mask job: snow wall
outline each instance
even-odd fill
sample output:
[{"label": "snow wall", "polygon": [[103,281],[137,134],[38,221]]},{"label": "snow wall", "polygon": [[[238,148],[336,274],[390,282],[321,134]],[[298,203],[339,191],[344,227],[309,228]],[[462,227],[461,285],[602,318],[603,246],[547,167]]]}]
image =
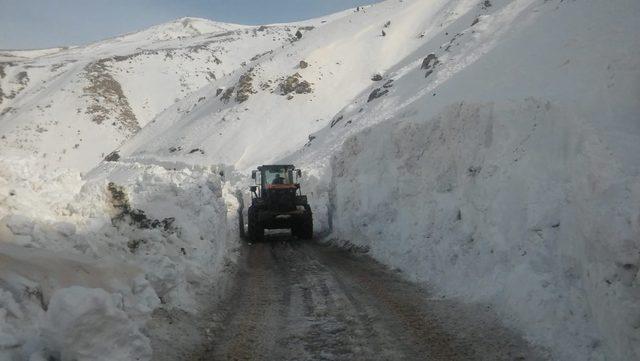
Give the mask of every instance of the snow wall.
[{"label": "snow wall", "polygon": [[410,279],[426,282],[444,294],[467,301],[488,303],[513,327],[523,331],[528,339],[548,348],[561,360],[640,360],[640,276],[640,176],[640,142],[608,144],[601,132],[566,108],[543,99],[531,99],[499,103],[459,103],[450,106],[428,121],[417,119],[401,122],[386,122],[350,137],[332,161],[332,187],[330,210],[334,238],[369,249],[371,255],[390,266],[400,268]]},{"label": "snow wall", "polygon": [[144,327],[153,310],[160,306],[197,313],[196,292],[212,286],[221,277],[235,239],[229,232],[236,232],[235,221],[227,221],[228,209],[232,218],[237,205],[216,170],[207,168],[165,167],[135,163],[106,162],[83,178],[77,171],[60,169],[48,171],[36,160],[6,157],[0,160],[0,295],[0,360],[150,360],[152,356],[150,341],[144,334]]}]

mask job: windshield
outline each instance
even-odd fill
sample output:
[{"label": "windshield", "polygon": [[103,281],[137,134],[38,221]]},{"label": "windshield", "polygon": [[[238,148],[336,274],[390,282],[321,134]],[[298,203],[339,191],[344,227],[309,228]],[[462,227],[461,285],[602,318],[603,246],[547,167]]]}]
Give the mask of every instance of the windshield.
[{"label": "windshield", "polygon": [[292,184],[288,170],[284,167],[280,168],[270,168],[264,170],[264,176],[263,180],[264,184]]}]

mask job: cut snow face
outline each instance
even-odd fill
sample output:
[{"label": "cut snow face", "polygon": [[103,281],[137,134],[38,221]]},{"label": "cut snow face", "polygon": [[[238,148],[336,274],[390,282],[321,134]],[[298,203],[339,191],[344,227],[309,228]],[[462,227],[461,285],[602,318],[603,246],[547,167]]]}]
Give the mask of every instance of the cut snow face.
[{"label": "cut snow face", "polygon": [[[622,351],[621,360],[635,353],[637,335],[633,320],[628,317],[640,311],[634,299],[637,268],[639,245],[632,241],[637,235],[638,210],[632,206],[640,201],[640,178],[626,174],[611,163],[604,165],[599,160],[607,156],[607,150],[595,136],[577,130],[586,126],[570,116],[566,109],[532,100],[502,104],[461,104],[450,107],[427,122],[416,120],[387,123],[349,138],[333,164],[332,214],[333,237],[370,250],[370,254],[390,265],[402,269],[412,279],[436,284],[444,294],[455,295],[469,301],[489,302],[511,315],[511,323],[556,350],[562,359],[596,358]],[[595,309],[589,305],[616,302],[616,309]],[[600,346],[593,348],[593,340],[602,340]]]},{"label": "cut snow face", "polygon": [[[110,360],[148,359],[150,352],[149,341],[140,331],[152,310],[161,305],[193,312],[198,308],[193,296],[200,284],[211,284],[221,275],[231,244],[227,222],[227,209],[235,208],[235,198],[226,201],[218,172],[207,168],[168,170],[158,166],[107,162],[92,176],[82,180],[76,171],[33,172],[40,168],[38,160],[0,159],[0,194],[7,195],[0,204],[0,293],[5,301],[0,301],[0,313],[6,322],[0,328],[0,335],[6,334],[4,353],[12,356],[38,354],[82,360],[97,359],[91,355],[100,354]],[[118,354],[109,355],[103,351],[115,344],[123,345]],[[91,329],[91,324],[102,325]]]},{"label": "cut snow face", "polygon": [[[40,359],[115,360],[146,359],[151,355],[149,340],[140,332],[152,310],[158,306],[159,300],[141,270],[133,266],[113,261],[100,261],[79,255],[72,256],[40,249],[28,249],[3,242],[0,246],[0,340],[2,347],[0,356],[3,360],[24,359]],[[119,345],[116,351],[105,352],[115,346]]]},{"label": "cut snow face", "polygon": [[[101,289],[91,289],[75,286],[59,290],[52,296],[46,316],[42,334],[45,340],[45,351],[41,353],[43,359],[51,358],[63,360],[132,360],[149,359],[152,354],[149,340],[142,334],[138,328],[119,307],[117,295],[111,295]],[[113,347],[113,345],[124,345],[124,347]]]}]

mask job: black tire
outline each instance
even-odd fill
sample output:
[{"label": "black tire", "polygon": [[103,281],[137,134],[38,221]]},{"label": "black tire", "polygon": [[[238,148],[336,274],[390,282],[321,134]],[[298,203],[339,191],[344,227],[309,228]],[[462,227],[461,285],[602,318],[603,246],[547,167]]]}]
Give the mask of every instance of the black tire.
[{"label": "black tire", "polygon": [[238,211],[238,223],[239,235],[240,239],[247,241],[247,235],[246,237],[244,226],[244,222],[242,209],[241,207]]},{"label": "black tire", "polygon": [[300,226],[297,224],[296,224],[292,226],[291,230],[291,234],[292,236],[297,238],[301,238]]},{"label": "black tire", "polygon": [[258,213],[254,207],[250,206],[248,210],[248,238],[250,242],[261,242],[264,237],[264,228],[260,224],[258,220]]},{"label": "black tire", "polygon": [[[303,218],[300,224],[295,227],[295,235],[299,238],[306,240],[311,240],[313,237],[313,226],[312,213],[310,207],[307,205],[305,205],[305,213]],[[294,230],[291,231],[294,232]]]}]

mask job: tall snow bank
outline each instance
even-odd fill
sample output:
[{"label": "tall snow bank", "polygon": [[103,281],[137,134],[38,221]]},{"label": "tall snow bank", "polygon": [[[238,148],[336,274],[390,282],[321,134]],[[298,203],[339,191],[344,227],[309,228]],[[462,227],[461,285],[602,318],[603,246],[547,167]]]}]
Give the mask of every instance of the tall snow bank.
[{"label": "tall snow bank", "polygon": [[[640,274],[640,178],[637,157],[617,157],[601,133],[568,107],[542,99],[531,99],[498,103],[461,103],[450,106],[432,119],[384,123],[349,138],[333,161],[332,221],[335,237],[369,248],[374,257],[402,270],[414,280],[430,282],[447,294],[471,301],[489,302],[512,325],[524,331],[531,340],[550,347],[561,360],[628,360],[640,358]],[[623,154],[640,154],[640,142],[627,142]]]},{"label": "tall snow bank", "polygon": [[31,249],[0,242],[0,338],[0,360],[46,359],[52,357],[63,360],[118,360],[147,359],[151,352],[149,340],[140,332],[151,312],[159,303],[156,294],[140,269],[127,264],[89,258],[85,256],[63,254],[42,249]]},{"label": "tall snow bank", "polygon": [[[473,6],[463,14],[426,31],[423,45],[414,53],[383,74],[384,83],[376,83],[337,114],[326,128],[311,135],[308,145],[285,160],[305,168],[315,168],[311,201],[337,239],[370,249],[377,260],[402,269],[415,280],[426,281],[438,287],[445,294],[493,304],[506,321],[535,342],[551,348],[560,360],[639,360],[640,321],[638,275],[640,257],[639,196],[640,112],[638,16],[640,9],[638,1],[492,1],[489,8],[483,2],[462,1],[458,4]],[[331,192],[329,206],[324,212],[325,189]]]},{"label": "tall snow bank", "polygon": [[195,294],[199,288],[215,281],[225,263],[231,244],[227,222],[227,205],[233,210],[235,198],[225,202],[225,190],[217,173],[209,168],[173,169],[134,163],[107,163],[94,170],[90,176],[83,178],[76,172],[62,169],[40,174],[38,161],[9,157],[0,159],[0,276],[0,316],[4,321],[0,327],[0,341],[8,359],[22,359],[38,355],[59,357],[63,359],[94,360],[108,356],[102,351],[114,348],[110,360],[150,359],[149,341],[140,331],[150,312],[161,303],[170,308],[175,307],[188,311],[196,311]]}]

